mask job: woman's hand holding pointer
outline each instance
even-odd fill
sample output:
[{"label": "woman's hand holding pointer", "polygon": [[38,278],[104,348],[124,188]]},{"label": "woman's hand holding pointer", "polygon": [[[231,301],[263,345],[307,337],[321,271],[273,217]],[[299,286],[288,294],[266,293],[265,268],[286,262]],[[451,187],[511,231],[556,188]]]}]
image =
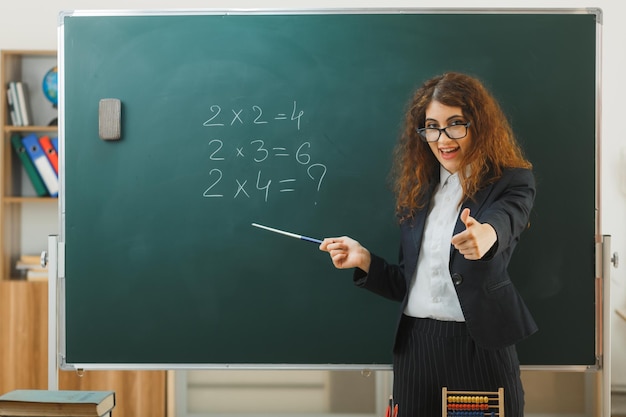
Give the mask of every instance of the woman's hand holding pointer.
[{"label": "woman's hand holding pointer", "polygon": [[324,251],[329,253],[335,267],[340,269],[355,268],[359,268],[365,272],[369,272],[371,260],[370,252],[354,239],[344,236],[343,237],[325,238],[319,246],[320,250]]}]

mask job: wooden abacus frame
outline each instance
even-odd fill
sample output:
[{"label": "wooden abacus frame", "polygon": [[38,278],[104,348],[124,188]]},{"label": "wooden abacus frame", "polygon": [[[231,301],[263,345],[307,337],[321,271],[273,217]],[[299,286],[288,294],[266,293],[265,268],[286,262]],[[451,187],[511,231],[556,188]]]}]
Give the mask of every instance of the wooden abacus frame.
[{"label": "wooden abacus frame", "polygon": [[[463,412],[476,412],[472,416],[490,417],[493,416],[504,417],[504,388],[499,388],[497,392],[471,391],[448,391],[447,387],[442,387],[442,417],[467,416],[471,414],[463,414]],[[450,410],[450,404],[460,404],[459,409]],[[472,409],[471,404],[484,405],[485,408],[481,407],[476,407]],[[467,404],[469,407],[463,407],[463,404]],[[460,397],[457,401],[455,397]]]}]

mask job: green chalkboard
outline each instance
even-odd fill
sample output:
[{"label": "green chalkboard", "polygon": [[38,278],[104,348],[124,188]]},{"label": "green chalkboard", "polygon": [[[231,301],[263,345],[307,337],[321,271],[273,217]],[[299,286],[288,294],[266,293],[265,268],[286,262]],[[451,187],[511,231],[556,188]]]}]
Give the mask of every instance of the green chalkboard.
[{"label": "green chalkboard", "polygon": [[[399,134],[406,103],[414,89],[424,80],[449,69],[480,76],[501,102],[530,160],[534,163],[539,189],[529,231],[524,234],[510,273],[538,321],[540,332],[518,346],[522,363],[528,365],[595,365],[595,306],[594,269],[597,73],[599,12],[434,12],[377,10],[315,12],[62,14],[61,92],[62,228],[60,239],[65,247],[63,304],[66,364],[168,365],[389,365],[398,305],[353,287],[350,271],[337,271],[317,245],[252,227],[253,222],[311,237],[350,235],[392,262],[397,259],[399,239],[388,182],[391,150]],[[99,139],[98,102],[108,97],[121,100],[121,141]]]}]

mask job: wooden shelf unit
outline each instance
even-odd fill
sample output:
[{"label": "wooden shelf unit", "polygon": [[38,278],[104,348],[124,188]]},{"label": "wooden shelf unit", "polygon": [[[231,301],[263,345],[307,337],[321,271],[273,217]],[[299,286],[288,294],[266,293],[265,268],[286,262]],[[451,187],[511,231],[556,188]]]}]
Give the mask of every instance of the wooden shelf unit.
[{"label": "wooden shelf unit", "polygon": [[[1,50],[0,55],[0,83],[3,87],[2,96],[0,100],[0,138],[1,142],[0,151],[1,174],[0,187],[0,280],[20,278],[15,268],[15,263],[22,254],[22,222],[30,219],[22,217],[26,205],[45,203],[51,207],[44,212],[54,215],[58,213],[57,204],[59,199],[47,197],[36,197],[29,180],[22,167],[20,161],[12,148],[10,140],[12,133],[26,134],[30,133],[47,134],[56,134],[57,126],[47,125],[56,115],[56,108],[44,97],[41,85],[46,72],[57,64],[56,51],[50,50]],[[10,81],[21,81],[25,83],[34,125],[28,126],[12,126],[6,95],[6,90]],[[39,243],[37,250],[45,250],[49,230],[36,237]]]}]

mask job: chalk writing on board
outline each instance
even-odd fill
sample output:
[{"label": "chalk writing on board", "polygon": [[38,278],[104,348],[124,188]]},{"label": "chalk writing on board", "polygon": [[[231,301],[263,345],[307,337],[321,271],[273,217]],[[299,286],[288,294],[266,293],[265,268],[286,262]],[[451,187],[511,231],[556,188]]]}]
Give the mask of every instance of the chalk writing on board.
[{"label": "chalk writing on board", "polygon": [[[244,200],[257,197],[268,203],[270,196],[296,192],[299,188],[319,192],[322,187],[328,170],[326,165],[313,160],[311,153],[313,146],[310,140],[297,140],[289,139],[286,143],[274,144],[275,140],[257,138],[233,143],[220,138],[211,138],[208,142],[208,158],[210,165],[208,170],[207,183],[202,195],[206,198],[231,198],[235,200]],[[230,113],[223,111],[223,107],[217,104],[210,105],[211,117],[204,122],[202,126],[225,128],[248,123],[252,126],[268,124],[272,121],[290,120],[296,122],[296,130],[300,130],[300,124],[304,111],[299,109],[295,100],[289,117],[286,113],[277,113],[270,119],[265,117],[262,108],[257,105],[250,106],[246,114],[246,108],[230,109]],[[252,166],[252,171],[234,174],[228,169],[233,160],[244,160]],[[280,159],[294,163],[283,171],[269,168],[272,163],[275,167]],[[297,174],[301,170],[306,173],[306,177]]]},{"label": "chalk writing on board", "polygon": [[[292,192],[296,191],[297,179],[289,176],[278,178],[272,178],[264,176],[261,166],[256,172],[256,177],[252,179],[248,178],[234,178],[234,184],[224,184],[224,171],[228,168],[225,166],[220,168],[214,167],[209,170],[208,177],[209,184],[203,193],[203,197],[212,198],[226,197],[224,193],[219,191],[225,186],[236,185],[236,190],[233,195],[234,199],[246,197],[251,198],[250,190],[262,192],[263,198],[267,203],[271,191],[275,190],[280,193]],[[254,164],[261,164],[274,158],[293,158],[299,166],[304,167],[308,178],[313,181],[314,189],[319,192],[322,186],[327,173],[327,167],[324,163],[313,162],[309,151],[312,145],[307,141],[301,143],[292,154],[287,147],[266,147],[265,141],[258,139],[249,142],[249,146],[236,146],[235,158],[248,158]],[[209,160],[218,163],[223,163],[227,162],[226,153],[223,141],[219,139],[213,139],[209,141]]]},{"label": "chalk writing on board", "polygon": [[283,120],[296,122],[297,130],[300,130],[300,123],[301,119],[304,114],[304,110],[298,110],[297,103],[295,100],[291,109],[291,114],[279,112],[280,113],[265,114],[262,108],[257,105],[253,105],[249,108],[231,108],[229,112],[220,105],[214,104],[209,107],[209,118],[203,122],[203,126],[208,127],[219,127],[232,126],[237,124],[242,125],[249,123],[258,125],[267,124],[271,121],[281,121]]}]

